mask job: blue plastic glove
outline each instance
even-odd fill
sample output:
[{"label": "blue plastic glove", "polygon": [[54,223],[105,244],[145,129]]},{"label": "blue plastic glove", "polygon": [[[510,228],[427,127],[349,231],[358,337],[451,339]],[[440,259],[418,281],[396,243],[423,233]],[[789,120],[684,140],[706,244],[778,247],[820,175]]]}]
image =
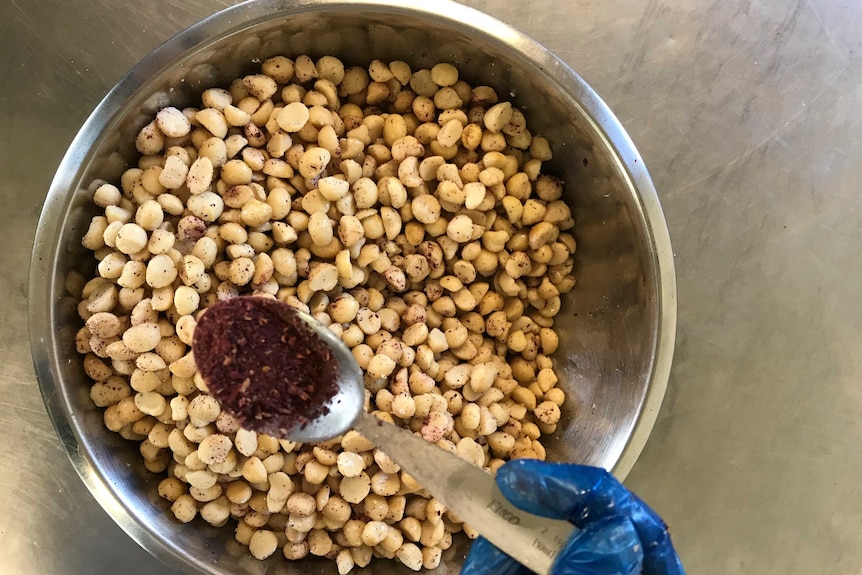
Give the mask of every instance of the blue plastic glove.
[{"label": "blue plastic glove", "polygon": [[[561,552],[555,562],[551,575],[684,575],[684,570],[675,552],[665,523],[656,513],[603,469],[570,464],[549,463],[536,460],[521,459],[509,462],[500,468],[497,475],[497,483],[504,496],[516,507],[536,515],[569,521],[579,528]],[[483,538],[478,538],[472,547],[460,575],[527,575],[531,572]]]}]

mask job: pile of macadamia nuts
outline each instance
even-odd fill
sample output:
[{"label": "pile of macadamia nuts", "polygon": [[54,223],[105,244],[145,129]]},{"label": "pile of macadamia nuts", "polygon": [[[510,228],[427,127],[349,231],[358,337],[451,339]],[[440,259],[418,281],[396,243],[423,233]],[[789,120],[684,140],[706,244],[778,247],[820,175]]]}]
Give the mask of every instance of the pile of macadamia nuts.
[{"label": "pile of macadamia nuts", "polygon": [[560,343],[553,325],[564,295],[574,287],[572,217],[559,179],[542,173],[542,163],[552,158],[548,141],[528,131],[524,114],[487,86],[469,86],[449,63],[415,71],[401,60],[346,68],[336,57],[265,59],[260,72],[203,92],[200,108],[162,108],[135,141],[141,157],[116,183],[97,183],[92,201],[104,212],[93,218],[82,242],[98,259],[97,275],[82,286],[79,313],[86,324],[76,335],[95,404],[104,409],[105,426],[138,445],[148,470],[166,475],[158,487],[179,522],[190,522],[198,515],[213,526],[231,525],[236,539],[261,560],[280,550],[291,561],[311,555],[333,558],[341,575],[368,564],[373,557],[395,558],[413,570],[437,567],[455,532],[477,535],[366,439],[353,431],[325,443],[302,445],[246,430],[210,396],[194,362],[191,346],[197,315],[216,301],[248,294],[273,297],[308,312],[344,340],[365,373],[368,410],[494,473],[509,458],[545,458],[541,437],[555,432],[564,400],[551,356]]}]

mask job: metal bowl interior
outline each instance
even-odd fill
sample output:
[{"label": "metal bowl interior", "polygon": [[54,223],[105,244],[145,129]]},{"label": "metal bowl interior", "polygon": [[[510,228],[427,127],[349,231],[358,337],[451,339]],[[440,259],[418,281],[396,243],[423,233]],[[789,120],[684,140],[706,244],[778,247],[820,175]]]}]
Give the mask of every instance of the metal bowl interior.
[{"label": "metal bowl interior", "polygon": [[[30,327],[32,351],[42,393],[60,437],[83,480],[115,521],[144,547],[171,566],[189,573],[335,573],[334,564],[323,561],[286,562],[280,557],[263,563],[252,560],[232,538],[231,529],[214,529],[199,521],[186,527],[175,522],[155,491],[159,479],[144,470],[137,449],[103,427],[101,412],[89,400],[87,380],[74,347],[74,334],[80,325],[74,300],[63,287],[72,274],[93,274],[94,262],[79,243],[94,210],[89,201],[96,179],[113,180],[135,159],[134,134],[163,105],[187,106],[207,87],[221,85],[256,68],[261,59],[277,54],[337,55],[349,65],[396,59],[408,61],[414,69],[444,60],[455,64],[470,84],[489,84],[524,109],[531,131],[548,137],[555,153],[546,170],[566,180],[566,199],[574,209],[578,247],[575,272],[579,282],[557,319],[562,341],[557,360],[568,397],[559,431],[548,441],[549,459],[604,466],[623,478],[639,454],[653,424],[667,384],[676,324],[675,282],[669,237],[655,191],[639,154],[612,113],[578,75],[534,40],[480,12],[450,2],[384,1],[261,0],[232,7],[184,31],[147,56],[107,95],[79,132],[57,172],[44,205],[35,242],[30,281]],[[447,552],[438,573],[456,573],[468,546],[461,540]],[[407,573],[389,562],[375,561],[365,572]]]}]

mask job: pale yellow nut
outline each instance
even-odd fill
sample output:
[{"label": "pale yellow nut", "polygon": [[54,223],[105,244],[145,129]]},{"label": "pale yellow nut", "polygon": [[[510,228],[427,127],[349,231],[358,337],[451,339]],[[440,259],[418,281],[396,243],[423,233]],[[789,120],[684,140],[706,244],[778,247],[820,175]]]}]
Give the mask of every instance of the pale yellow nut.
[{"label": "pale yellow nut", "polygon": [[464,185],[465,202],[465,207],[469,209],[476,209],[481,206],[486,197],[486,186],[480,182],[472,182]]},{"label": "pale yellow nut", "polygon": [[242,206],[240,216],[243,223],[250,227],[255,227],[263,225],[271,219],[273,215],[273,209],[269,204],[255,199],[251,199]]},{"label": "pale yellow nut", "polygon": [[161,133],[168,137],[174,138],[178,138],[188,135],[191,129],[191,125],[188,118],[179,109],[172,107],[166,107],[158,112],[155,119],[155,123]]},{"label": "pale yellow nut", "polygon": [[167,407],[167,403],[165,399],[161,394],[154,392],[146,392],[144,393],[138,393],[135,397],[134,402],[137,409],[146,414],[156,417],[161,416]]},{"label": "pale yellow nut", "polygon": [[92,334],[103,339],[108,339],[113,337],[119,335],[123,328],[123,324],[115,314],[108,312],[98,312],[86,320],[86,325]]},{"label": "pale yellow nut", "polygon": [[[284,471],[276,471],[269,474],[269,490],[266,494],[266,508],[268,512],[274,514],[283,511],[290,496],[294,494],[295,486],[293,480]],[[329,486],[324,486],[318,493],[318,497],[329,496]],[[266,459],[280,458],[281,454],[276,454]],[[288,517],[288,525],[293,525]],[[306,532],[307,526],[302,532]]]},{"label": "pale yellow nut", "polygon": [[456,453],[462,458],[472,463],[477,466],[483,466],[485,459],[485,453],[481,445],[471,438],[465,437],[456,444]]},{"label": "pale yellow nut", "polygon": [[419,571],[422,567],[422,552],[420,548],[413,543],[405,543],[396,551],[396,556],[400,562],[412,570]]},{"label": "pale yellow nut", "polygon": [[225,161],[230,158],[234,158],[243,148],[249,144],[249,140],[239,133],[235,133],[228,136],[224,141]]},{"label": "pale yellow nut", "polygon": [[192,521],[197,514],[197,505],[193,497],[187,494],[183,494],[178,497],[171,506],[171,510],[176,518],[178,520],[183,523],[188,523]]},{"label": "pale yellow nut", "polygon": [[222,167],[220,175],[222,180],[229,186],[248,184],[252,181],[253,176],[251,167],[245,162],[237,159],[233,159],[226,162]]},{"label": "pale yellow nut", "polygon": [[538,420],[545,424],[549,425],[558,423],[561,416],[560,407],[555,403],[551,401],[544,401],[535,407],[534,414]]},{"label": "pale yellow nut", "polygon": [[432,67],[430,73],[432,81],[437,85],[443,87],[452,86],[457,83],[459,74],[457,68],[451,64],[447,63],[439,63]]},{"label": "pale yellow nut", "polygon": [[133,223],[126,223],[118,229],[114,242],[117,249],[121,252],[128,255],[136,254],[146,247],[148,240],[148,236],[146,230],[137,224]]},{"label": "pale yellow nut", "polygon": [[337,554],[335,559],[337,568],[339,575],[346,575],[352,571],[355,565],[350,549],[343,549]]},{"label": "pale yellow nut", "polygon": [[311,147],[304,152],[300,158],[298,166],[300,174],[306,178],[313,178],[317,176],[325,170],[331,158],[330,152],[324,148],[316,147]]},{"label": "pale yellow nut", "polygon": [[540,161],[548,161],[552,159],[552,152],[548,141],[546,138],[539,136],[534,136],[531,142],[530,151],[530,157]]},{"label": "pale yellow nut", "polygon": [[[105,208],[105,216],[109,223],[114,223],[127,224],[132,218],[133,214],[130,210],[117,206],[109,206]],[[149,197],[145,198],[149,200]],[[107,244],[107,237],[106,242]]]},{"label": "pale yellow nut", "polygon": [[483,120],[486,128],[495,134],[499,132],[510,122],[513,112],[511,102],[501,102],[493,106],[486,111]]},{"label": "pale yellow nut", "polygon": [[224,165],[228,158],[226,145],[223,139],[216,137],[212,137],[203,142],[199,149],[198,153],[199,157],[207,157],[215,168],[221,167]]},{"label": "pale yellow nut", "polygon": [[293,62],[288,58],[284,56],[275,56],[265,60],[261,66],[261,71],[272,78],[279,83],[286,83],[290,81],[293,76],[294,68]]},{"label": "pale yellow nut", "polygon": [[337,455],[337,466],[340,473],[345,477],[357,477],[362,473],[365,467],[365,460],[359,454],[347,451],[343,451]]},{"label": "pale yellow nut", "polygon": [[147,265],[146,276],[146,280],[147,284],[154,288],[161,288],[170,286],[177,276],[177,270],[176,265],[168,255],[162,254],[152,257]]},{"label": "pale yellow nut", "polygon": [[229,126],[234,127],[244,126],[251,121],[251,115],[248,113],[230,104],[226,106],[222,111]]},{"label": "pale yellow nut", "polygon": [[473,232],[473,221],[467,216],[462,214],[454,217],[448,224],[446,230],[447,236],[454,241],[461,243],[469,241],[471,239]]},{"label": "pale yellow nut", "polygon": [[267,100],[273,96],[278,89],[276,81],[272,78],[264,74],[253,74],[243,78],[243,85],[247,90],[249,94],[261,101]]},{"label": "pale yellow nut", "polygon": [[476,393],[484,393],[491,388],[497,376],[498,372],[496,364],[489,362],[474,365],[470,375],[470,386]]},{"label": "pale yellow nut", "polygon": [[389,376],[394,370],[396,366],[396,362],[389,356],[378,354],[371,359],[366,370],[369,375],[375,378],[380,378]]},{"label": "pale yellow nut", "polygon": [[351,430],[346,433],[342,439],[341,446],[344,450],[352,452],[359,453],[371,450],[375,446],[370,441],[354,430]]},{"label": "pale yellow nut", "polygon": [[315,529],[308,533],[307,542],[308,540],[309,553],[316,556],[326,556],[331,552],[333,545],[331,537],[325,530],[319,529]]},{"label": "pale yellow nut", "polygon": [[219,476],[211,471],[204,469],[193,471],[186,474],[185,479],[192,487],[199,489],[209,489],[215,485]]},{"label": "pale yellow nut", "polygon": [[352,277],[353,271],[353,267],[349,250],[340,250],[335,259],[335,263],[338,273],[339,279],[348,279]]},{"label": "pale yellow nut", "polygon": [[187,207],[190,213],[204,222],[213,222],[219,218],[224,210],[224,202],[220,195],[210,191],[204,191],[199,194],[191,196],[187,201]]},{"label": "pale yellow nut", "polygon": [[437,135],[437,141],[444,146],[453,146],[460,142],[463,131],[463,126],[461,122],[455,119],[447,121],[440,130]]},{"label": "pale yellow nut", "polygon": [[160,173],[158,179],[159,183],[165,188],[170,190],[179,188],[185,181],[189,167],[179,158],[175,156],[168,156],[165,160],[165,164],[163,169]]},{"label": "pale yellow nut", "polygon": [[[154,200],[147,200],[139,206],[135,213],[135,222],[145,230],[149,232],[153,232],[163,224],[164,220],[164,213],[160,204]],[[182,184],[180,180],[178,186]]]},{"label": "pale yellow nut", "polygon": [[129,328],[122,336],[123,342],[130,350],[136,353],[143,353],[154,349],[161,339],[161,332],[157,323],[147,322]]},{"label": "pale yellow nut", "polygon": [[212,108],[206,108],[195,113],[195,120],[201,124],[205,128],[216,137],[222,139],[227,135],[228,125],[223,114],[219,110]]},{"label": "pale yellow nut", "polygon": [[267,530],[259,530],[254,532],[249,542],[249,552],[257,559],[262,560],[271,556],[276,550],[278,546],[278,538],[274,532]]},{"label": "pale yellow nut", "polygon": [[[398,177],[402,184],[409,188],[414,188],[422,185],[424,181],[419,172],[419,162],[417,157],[412,156],[408,156],[399,164],[398,171]],[[393,202],[393,207],[399,207],[405,202],[401,201],[398,206]]]},{"label": "pale yellow nut", "polygon": [[365,526],[361,536],[362,542],[370,547],[375,546],[383,541],[386,537],[390,528],[385,522],[379,521],[370,521]]},{"label": "pale yellow nut", "polygon": [[367,497],[371,490],[371,479],[363,470],[359,474],[352,477],[346,477],[342,479],[339,486],[339,490],[344,501],[356,504],[361,502]]},{"label": "pale yellow nut", "polygon": [[[95,216],[91,221],[87,231],[82,238],[82,246],[90,250],[94,251],[109,245],[111,248],[114,244],[117,231],[123,224],[117,223],[118,227],[112,223],[111,225],[105,216]],[[110,226],[114,227],[111,233],[107,235],[107,231]],[[109,238],[110,244],[106,244],[106,236]]]},{"label": "pale yellow nut", "polygon": [[250,483],[254,484],[263,482],[267,477],[266,470],[261,460],[257,457],[253,456],[246,460],[241,467],[242,476]]},{"label": "pale yellow nut", "polygon": [[208,424],[216,421],[221,412],[220,406],[217,400],[213,397],[205,394],[201,394],[194,398],[188,405],[187,411],[191,424],[197,427],[203,427]]},{"label": "pale yellow nut", "polygon": [[125,256],[117,252],[111,252],[104,257],[98,265],[98,273],[102,278],[111,279],[118,279],[122,274],[127,260]]},{"label": "pale yellow nut", "polygon": [[313,268],[309,274],[308,281],[308,287],[313,291],[329,291],[335,288],[338,282],[338,270],[334,265],[327,263],[321,263]]},{"label": "pale yellow nut", "polygon": [[286,132],[292,133],[299,132],[309,120],[309,110],[302,102],[293,102],[288,104],[278,112],[276,119],[278,126]]},{"label": "pale yellow nut", "polygon": [[209,88],[202,93],[201,98],[201,102],[204,108],[213,108],[221,111],[231,104],[233,100],[231,93],[227,90],[220,88]]},{"label": "pale yellow nut", "polygon": [[350,184],[345,180],[332,176],[331,176],[320,179],[318,183],[318,188],[322,196],[326,199],[333,202],[337,201],[343,197],[349,192]]},{"label": "pale yellow nut", "polygon": [[334,236],[331,221],[326,213],[322,212],[316,212],[311,214],[308,224],[308,232],[313,243],[318,246],[326,246],[332,242]]},{"label": "pale yellow nut", "polygon": [[163,149],[165,140],[165,136],[158,127],[155,120],[142,128],[138,134],[135,141],[136,147],[141,154],[148,155],[154,155],[160,153]]},{"label": "pale yellow nut", "polygon": [[188,315],[194,312],[198,309],[200,302],[200,296],[196,290],[187,286],[179,286],[174,293],[174,306],[179,314],[184,315]]}]

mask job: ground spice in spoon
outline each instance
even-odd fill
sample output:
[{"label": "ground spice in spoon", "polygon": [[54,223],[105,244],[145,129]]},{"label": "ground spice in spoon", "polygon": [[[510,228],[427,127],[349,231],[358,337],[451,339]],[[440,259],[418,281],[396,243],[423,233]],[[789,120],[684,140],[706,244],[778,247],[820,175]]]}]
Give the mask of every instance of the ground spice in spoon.
[{"label": "ground spice in spoon", "polygon": [[223,409],[238,419],[244,428],[276,436],[284,436],[287,431],[328,413],[327,401],[337,393],[337,371],[331,350],[317,337],[292,308],[277,300],[253,296],[245,296],[222,301],[208,308],[195,328],[193,346],[195,362],[209,389]]}]

